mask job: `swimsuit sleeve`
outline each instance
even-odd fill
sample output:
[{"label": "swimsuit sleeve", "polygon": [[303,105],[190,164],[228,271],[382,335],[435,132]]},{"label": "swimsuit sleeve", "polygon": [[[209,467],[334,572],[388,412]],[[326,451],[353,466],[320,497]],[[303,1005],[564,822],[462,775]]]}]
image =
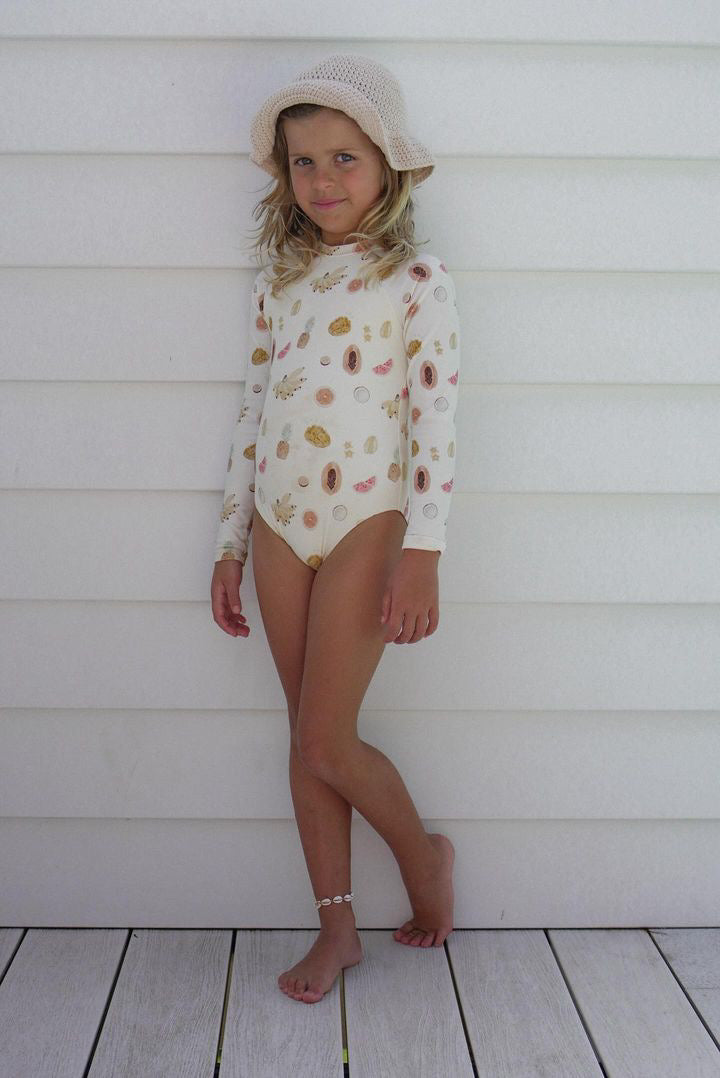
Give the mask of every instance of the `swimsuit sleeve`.
[{"label": "swimsuit sleeve", "polygon": [[215,543],[215,560],[237,560],[244,564],[247,557],[250,525],[254,504],[255,458],[256,441],[267,389],[271,364],[271,331],[265,319],[265,292],[270,288],[261,270],[255,279],[251,295],[249,332],[246,350],[247,359],[244,394],[241,411],[235,426],[228,462],[223,504]]},{"label": "swimsuit sleeve", "polygon": [[455,416],[459,389],[460,333],[454,281],[439,258],[426,254],[416,264],[424,274],[414,288],[404,327],[404,337],[407,353],[409,502],[408,524],[402,547],[444,551],[446,546],[446,530],[455,470]]}]

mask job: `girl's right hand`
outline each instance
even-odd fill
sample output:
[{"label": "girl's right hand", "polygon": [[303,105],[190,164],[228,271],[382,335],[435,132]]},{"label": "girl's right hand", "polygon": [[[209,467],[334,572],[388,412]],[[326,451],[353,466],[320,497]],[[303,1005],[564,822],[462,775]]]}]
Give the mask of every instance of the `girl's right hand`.
[{"label": "girl's right hand", "polygon": [[241,611],[242,606],[239,591],[242,578],[243,565],[240,561],[226,559],[215,563],[211,584],[211,601],[214,620],[218,626],[231,636],[248,636],[250,631],[245,618]]}]

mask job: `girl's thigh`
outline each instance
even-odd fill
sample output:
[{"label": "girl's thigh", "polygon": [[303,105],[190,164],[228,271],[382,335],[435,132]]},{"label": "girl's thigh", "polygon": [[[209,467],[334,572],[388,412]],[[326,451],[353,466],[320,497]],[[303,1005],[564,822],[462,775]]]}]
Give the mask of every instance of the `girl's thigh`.
[{"label": "girl's thigh", "polygon": [[347,533],[319,566],[310,596],[298,723],[300,737],[305,751],[318,744],[324,753],[334,746],[341,748],[344,738],[356,736],[356,719],[366,691],[384,650],[387,625],[380,622],[383,596],[390,576],[402,553],[402,542],[407,526],[403,516],[398,510],[388,510],[367,518]]},{"label": "girl's thigh", "polygon": [[252,533],[252,562],[255,585],[261,616],[269,645],[287,701],[292,733],[297,719],[304,663],[309,602],[316,571],[303,563],[280,536],[275,533],[255,509],[253,514]]}]

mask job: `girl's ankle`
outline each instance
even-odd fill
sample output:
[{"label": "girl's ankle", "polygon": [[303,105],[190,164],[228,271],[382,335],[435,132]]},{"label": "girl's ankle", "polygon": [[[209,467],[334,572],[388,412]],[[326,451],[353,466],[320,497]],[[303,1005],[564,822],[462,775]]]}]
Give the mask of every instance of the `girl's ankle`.
[{"label": "girl's ankle", "polygon": [[320,930],[328,934],[334,934],[343,935],[350,934],[356,931],[356,926],[354,914],[350,909],[343,912],[339,910],[333,910],[332,912],[335,916],[328,915],[320,918]]}]

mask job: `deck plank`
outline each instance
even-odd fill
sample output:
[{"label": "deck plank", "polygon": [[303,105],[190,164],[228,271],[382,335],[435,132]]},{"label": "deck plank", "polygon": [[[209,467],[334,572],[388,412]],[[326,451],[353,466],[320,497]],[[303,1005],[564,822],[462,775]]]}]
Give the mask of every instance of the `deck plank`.
[{"label": "deck plank", "polygon": [[473,1070],[444,947],[416,948],[397,942],[388,930],[359,930],[364,952],[363,962],[344,971],[349,1073],[354,1078],[437,1078],[440,1074],[457,1078],[472,1078]]},{"label": "deck plank", "polygon": [[503,1078],[601,1078],[602,1072],[543,930],[456,930],[446,940],[478,1074]]},{"label": "deck plank", "polygon": [[128,935],[127,929],[30,929],[26,933],[0,985],[0,1075],[4,1078],[55,1078],[59,1075],[79,1076],[84,1073]]},{"label": "deck plank", "polygon": [[141,929],[133,930],[89,1072],[89,1078],[200,1078],[212,1078],[215,1066],[232,933],[226,930]]},{"label": "deck plank", "polygon": [[650,935],[660,950],[715,1038],[720,1042],[720,928],[668,928],[664,929],[650,929]]},{"label": "deck plank", "polygon": [[549,937],[603,1064],[612,1078],[656,1078],[660,1075],[672,1075],[677,1078],[720,1078],[720,1053],[645,929],[624,929],[554,929],[549,931]]},{"label": "deck plank", "polygon": [[6,928],[0,928],[0,981],[5,973],[25,930],[21,927],[8,927]]},{"label": "deck plank", "polygon": [[307,953],[317,936],[317,930],[238,930],[223,1041],[220,1073],[222,1078],[343,1078],[341,1003],[339,977],[320,1002],[309,1004],[286,996],[276,983],[279,974],[296,963]]}]

